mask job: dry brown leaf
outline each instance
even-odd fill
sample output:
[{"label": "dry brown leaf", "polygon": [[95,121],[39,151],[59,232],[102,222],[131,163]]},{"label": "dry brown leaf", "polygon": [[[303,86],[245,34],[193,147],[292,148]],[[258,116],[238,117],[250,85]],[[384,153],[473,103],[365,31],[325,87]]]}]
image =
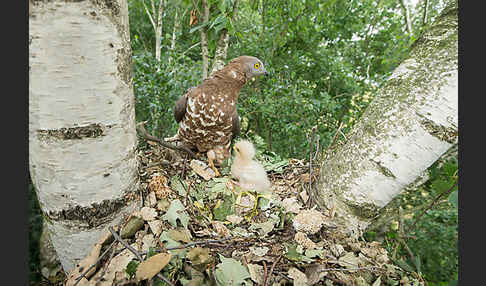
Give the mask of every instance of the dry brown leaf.
[{"label": "dry brown leaf", "polygon": [[251,280],[252,280],[259,285],[263,284],[264,268],[263,266],[256,264],[247,264]]},{"label": "dry brown leaf", "polygon": [[295,267],[291,267],[288,271],[288,276],[293,279],[294,283],[294,285],[299,286],[306,286],[308,281],[308,280],[307,276],[296,268]]},{"label": "dry brown leaf", "polygon": [[193,265],[207,264],[211,262],[212,261],[212,257],[210,255],[209,248],[195,247],[188,251],[186,257],[191,261]]},{"label": "dry brown leaf", "polygon": [[154,220],[157,216],[157,212],[156,209],[148,207],[144,207],[140,210],[140,214],[142,218],[146,221],[150,221]]},{"label": "dry brown leaf", "polygon": [[139,281],[147,279],[151,279],[153,277],[158,273],[168,264],[170,260],[172,255],[169,253],[160,253],[155,255],[140,263],[137,268],[135,276],[136,280]]},{"label": "dry brown leaf", "polygon": [[185,229],[170,229],[167,234],[170,238],[176,241],[180,241],[186,243],[192,242],[191,241],[192,237],[189,230]]},{"label": "dry brown leaf", "polygon": [[227,228],[222,222],[218,221],[212,221],[212,225],[214,230],[215,230],[218,235],[219,236],[227,238],[227,237],[231,237],[231,233],[230,232]]},{"label": "dry brown leaf", "polygon": [[[125,248],[121,253],[113,257],[106,269],[106,271],[102,277],[103,279],[98,282],[97,286],[105,286],[118,285],[115,283],[125,277],[125,270],[129,262],[133,260],[135,256],[131,251]],[[90,280],[97,281],[101,279],[102,271],[98,271]],[[123,272],[123,276],[121,278],[116,273]],[[130,245],[135,248],[136,244],[134,243]]]},{"label": "dry brown leaf", "polygon": [[190,12],[190,22],[189,24],[190,26],[197,25],[198,22],[197,11],[198,10],[194,9]]},{"label": "dry brown leaf", "polygon": [[[112,237],[111,232],[107,231],[101,238],[92,248],[88,255],[78,263],[74,269],[70,271],[66,285],[69,286],[76,284],[76,278],[80,276],[83,272],[96,262],[100,254],[101,249],[105,241],[106,241]],[[93,275],[96,270],[96,267],[94,267],[84,276],[88,278]],[[84,278],[77,285],[84,285],[80,283],[85,283],[87,286],[88,280]]]},{"label": "dry brown leaf", "polygon": [[199,160],[194,159],[190,161],[190,166],[194,172],[203,178],[207,181],[215,177],[216,175],[214,171],[205,163]]},{"label": "dry brown leaf", "polygon": [[152,220],[154,221],[149,221],[148,224],[150,228],[150,229],[154,235],[158,237],[161,233],[162,231],[163,225],[162,221],[158,220]]}]

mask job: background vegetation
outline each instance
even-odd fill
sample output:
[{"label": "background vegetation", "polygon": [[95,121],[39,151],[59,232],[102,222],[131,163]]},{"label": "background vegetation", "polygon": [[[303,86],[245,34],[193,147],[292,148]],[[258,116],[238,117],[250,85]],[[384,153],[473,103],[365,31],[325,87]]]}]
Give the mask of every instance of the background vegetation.
[{"label": "background vegetation", "polygon": [[[342,140],[372,99],[376,91],[406,55],[411,45],[434,19],[445,5],[445,0],[329,0],[325,1],[265,0],[238,0],[236,14],[232,8],[236,0],[208,0],[210,15],[208,24],[203,25],[200,15],[197,24],[191,25],[191,10],[202,10],[201,1],[154,0],[155,8],[163,4],[160,62],[155,57],[156,35],[142,0],[128,0],[137,121],[148,120],[147,131],[158,137],[173,136],[178,127],[173,117],[173,104],[187,89],[200,83],[202,79],[202,66],[201,29],[207,30],[210,66],[214,58],[220,33],[225,28],[230,35],[226,62],[240,55],[258,56],[265,64],[271,76],[250,82],[240,93],[238,111],[243,120],[241,137],[248,137],[258,144],[258,149],[264,149],[282,158],[305,158],[308,154],[311,129],[316,126],[321,150],[327,148],[335,136]],[[458,263],[457,240],[457,209],[447,200],[425,213],[414,227],[410,237],[405,237],[410,253],[397,240],[398,231],[389,231],[386,241],[390,254],[406,263],[411,269],[424,277],[429,285],[447,285],[457,279]],[[433,198],[452,185],[457,167],[457,159],[431,170],[431,178],[417,193],[417,197],[404,197],[403,205],[412,208],[425,204],[422,196]],[[34,192],[29,188],[30,204],[30,268],[32,281],[39,280],[38,255],[35,243],[40,234],[41,220]],[[409,227],[420,212],[416,211],[404,220]],[[148,10],[152,11],[151,0],[144,0]],[[411,17],[407,22],[406,9]]]}]

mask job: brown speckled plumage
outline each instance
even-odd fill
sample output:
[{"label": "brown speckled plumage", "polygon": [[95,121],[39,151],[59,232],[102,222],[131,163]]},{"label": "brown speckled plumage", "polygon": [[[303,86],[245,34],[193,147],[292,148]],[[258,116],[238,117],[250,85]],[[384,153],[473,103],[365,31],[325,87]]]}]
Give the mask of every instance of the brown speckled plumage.
[{"label": "brown speckled plumage", "polygon": [[[254,57],[246,56],[241,56],[230,61],[230,63],[220,70],[215,72],[198,86],[190,88],[176,103],[174,110],[174,117],[179,124],[179,128],[176,137],[184,142],[187,147],[196,149],[200,152],[215,151],[215,164],[221,164],[224,159],[230,156],[229,148],[232,140],[239,131],[240,120],[236,108],[239,92],[246,82],[254,76],[267,73],[260,60]],[[255,71],[251,69],[256,62],[262,67]]]}]

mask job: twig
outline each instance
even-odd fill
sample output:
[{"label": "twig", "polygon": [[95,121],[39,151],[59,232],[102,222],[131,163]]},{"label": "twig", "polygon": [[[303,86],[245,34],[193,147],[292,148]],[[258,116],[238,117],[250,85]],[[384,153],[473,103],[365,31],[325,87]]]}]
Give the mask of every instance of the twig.
[{"label": "twig", "polygon": [[457,179],[456,181],[451,188],[437,196],[427,208],[423,210],[423,211],[415,220],[411,227],[408,228],[407,232],[410,233],[415,227],[415,226],[417,223],[427,211],[433,207],[441,197],[448,194],[452,192],[453,189],[457,186],[458,182]]},{"label": "twig", "polygon": [[330,145],[329,145],[330,147],[334,144],[343,125],[343,121],[341,121],[337,130]]},{"label": "twig", "polygon": [[[235,239],[233,238],[223,238],[225,239],[214,240],[200,241],[189,243],[183,245],[172,247],[170,247],[166,248],[167,251],[170,250],[182,249],[196,245],[205,244],[222,242],[228,240]],[[156,252],[160,252],[162,250],[158,249],[153,250]],[[144,255],[148,253],[149,252],[143,252],[142,255]]]},{"label": "twig", "polygon": [[176,146],[167,142],[164,141],[156,137],[149,134],[146,130],[144,126],[145,122],[147,121],[145,121],[137,123],[137,128],[140,132],[143,138],[147,139],[148,140],[156,142],[165,147],[170,149],[182,151],[186,152],[191,158],[196,158],[196,155],[191,150],[184,146]]},{"label": "twig", "polygon": [[305,203],[310,205],[310,201],[312,189],[312,164],[313,156],[312,156],[314,145],[315,135],[316,137],[317,126],[315,126],[312,128],[312,132],[311,139],[309,153],[309,188],[308,193],[309,197],[307,201]]},{"label": "twig", "polygon": [[[270,280],[275,266],[278,262],[281,259],[282,255],[278,255],[280,256],[275,260],[270,269],[270,271],[268,275],[268,280]],[[266,280],[265,283],[264,282],[263,286],[266,286]]]},{"label": "twig", "polygon": [[265,286],[266,285],[267,277],[267,266],[265,261],[263,259],[264,273],[262,286]]},{"label": "twig", "polygon": [[379,267],[373,266],[368,266],[370,267],[366,267],[350,268],[332,268],[322,269],[317,272],[335,271],[350,271],[367,270],[375,270]]},{"label": "twig", "polygon": [[78,277],[77,277],[75,281],[76,281],[74,285],[72,286],[76,286],[83,277],[94,267],[99,263],[104,256],[105,255],[106,255],[111,248],[112,248],[116,241],[113,241],[110,245],[100,256],[95,263],[94,263],[87,269]]},{"label": "twig", "polygon": [[197,46],[201,44],[201,42],[199,42],[195,44],[190,47],[182,53],[181,54],[176,60],[180,59],[183,55],[184,57],[185,52],[186,53]]},{"label": "twig", "polygon": [[111,232],[115,239],[116,240],[118,241],[130,251],[134,254],[139,261],[142,262],[143,260],[142,256],[118,235],[111,226],[108,228],[110,232]]},{"label": "twig", "polygon": [[113,250],[110,255],[110,256],[105,264],[105,265],[102,272],[97,280],[98,281],[100,281],[103,277],[106,272],[107,269],[116,251],[116,244],[119,242],[115,240],[114,239],[115,244],[113,248]]},{"label": "twig", "polygon": [[[114,230],[110,225],[109,230],[115,238],[118,241],[136,256],[139,261],[142,262],[143,260],[142,256],[132,247],[122,239],[121,238]],[[172,286],[174,286],[174,284],[160,273],[158,273],[157,276],[159,278],[166,282],[168,284]]]}]

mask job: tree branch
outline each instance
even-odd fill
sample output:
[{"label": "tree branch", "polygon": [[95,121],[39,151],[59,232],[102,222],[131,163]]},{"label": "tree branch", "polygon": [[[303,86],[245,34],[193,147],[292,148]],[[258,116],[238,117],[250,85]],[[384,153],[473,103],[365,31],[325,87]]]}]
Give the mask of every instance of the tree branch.
[{"label": "tree branch", "polygon": [[146,121],[138,123],[137,124],[137,129],[140,133],[141,136],[147,140],[153,141],[158,143],[164,147],[175,150],[182,151],[186,152],[192,158],[197,158],[196,154],[186,147],[184,146],[176,146],[162,140],[156,137],[149,134],[146,130],[144,126],[146,122]]},{"label": "tree branch", "polygon": [[147,14],[148,15],[154,29],[154,30],[156,29],[156,25],[153,19],[151,14],[148,9],[144,1],[145,0],[142,0],[143,5]]}]

